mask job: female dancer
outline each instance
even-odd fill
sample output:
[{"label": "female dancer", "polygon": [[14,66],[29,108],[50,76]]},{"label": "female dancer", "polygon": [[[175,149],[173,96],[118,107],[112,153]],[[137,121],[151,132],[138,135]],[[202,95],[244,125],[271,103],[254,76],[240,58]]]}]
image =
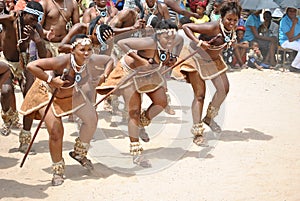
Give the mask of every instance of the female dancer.
[{"label": "female dancer", "polygon": [[[62,151],[64,130],[62,117],[73,113],[81,119],[82,123],[79,130],[79,137],[75,139],[74,151],[70,152],[70,156],[77,161],[84,167],[88,169],[94,169],[91,161],[86,157],[88,150],[90,141],[92,138],[97,127],[98,118],[96,110],[94,106],[96,92],[95,89],[99,82],[100,77],[104,72],[104,68],[113,64],[112,58],[106,55],[100,55],[92,54],[92,43],[88,36],[83,34],[78,34],[73,37],[71,41],[73,48],[71,53],[55,57],[37,60],[28,64],[27,67],[37,78],[27,94],[21,107],[20,113],[29,117],[38,119],[45,115],[45,122],[49,135],[49,145],[50,153],[53,163],[52,167],[53,173],[52,185],[56,186],[61,185],[64,181],[64,176],[65,164],[62,155]],[[54,100],[47,114],[45,109],[49,102],[51,92],[55,96]],[[63,81],[60,76],[67,69],[68,73]],[[53,88],[59,89],[57,93],[53,93]],[[53,73],[49,74],[45,71],[50,71]]]},{"label": "female dancer", "polygon": [[[117,41],[119,46],[126,54],[123,56],[102,87],[103,90],[115,87],[122,77],[138,72],[136,76],[130,81],[121,86],[119,92],[123,95],[129,116],[128,123],[128,130],[130,141],[130,151],[133,156],[133,163],[145,167],[150,167],[151,165],[149,161],[142,155],[142,147],[139,141],[139,136],[145,141],[149,141],[149,139],[145,140],[140,133],[144,131],[143,127],[150,124],[151,120],[167,107],[167,99],[164,80],[160,72],[163,66],[170,66],[177,61],[173,55],[178,55],[178,52],[172,54],[173,50],[182,50],[178,46],[183,45],[177,42],[176,32],[177,26],[170,20],[163,20],[156,25],[157,31],[151,36],[139,38],[128,38]],[[145,111],[141,111],[141,107],[142,101],[141,96],[144,93],[151,98],[152,103]]]},{"label": "female dancer", "polygon": [[[224,2],[220,10],[221,17],[218,21],[199,24],[190,23],[183,25],[183,29],[188,37],[192,40],[190,47],[190,49],[198,49],[199,53],[194,58],[189,60],[182,65],[181,66],[181,72],[186,74],[187,81],[191,83],[194,93],[194,99],[192,105],[193,126],[191,130],[192,134],[194,134],[194,138],[193,142],[198,145],[202,144],[204,140],[203,135],[204,128],[203,127],[203,122],[209,126],[213,132],[221,132],[221,128],[214,120],[218,113],[220,107],[229,92],[229,83],[226,74],[227,67],[222,58],[221,54],[223,49],[230,47],[235,38],[235,29],[240,16],[241,10],[240,5],[235,2]],[[216,90],[216,91],[208,107],[206,116],[202,119],[202,113],[206,89],[205,80],[211,80]],[[194,33],[199,33],[201,37],[197,38]]]}]

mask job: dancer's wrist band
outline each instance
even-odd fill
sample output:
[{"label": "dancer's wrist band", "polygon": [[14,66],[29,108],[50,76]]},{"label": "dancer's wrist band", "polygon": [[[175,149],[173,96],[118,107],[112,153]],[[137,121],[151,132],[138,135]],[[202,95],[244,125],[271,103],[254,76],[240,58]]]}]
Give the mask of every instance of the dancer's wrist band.
[{"label": "dancer's wrist band", "polygon": [[129,49],[126,54],[128,55],[129,54],[135,51],[133,49]]},{"label": "dancer's wrist band", "polygon": [[52,80],[53,78],[50,74],[47,79],[47,83],[49,84]]},{"label": "dancer's wrist band", "polygon": [[197,43],[197,47],[201,47],[201,46],[203,42],[203,40],[199,40],[198,45]]}]

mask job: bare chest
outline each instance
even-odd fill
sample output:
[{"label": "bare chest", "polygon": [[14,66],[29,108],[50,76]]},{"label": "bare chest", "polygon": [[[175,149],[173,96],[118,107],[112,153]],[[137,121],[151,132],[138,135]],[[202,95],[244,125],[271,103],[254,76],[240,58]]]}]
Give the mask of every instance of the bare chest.
[{"label": "bare chest", "polygon": [[45,17],[46,22],[55,24],[56,23],[60,21],[65,21],[65,18],[68,22],[72,17],[73,12],[72,8],[61,8],[54,5],[49,5],[45,13],[46,13],[46,19]]}]

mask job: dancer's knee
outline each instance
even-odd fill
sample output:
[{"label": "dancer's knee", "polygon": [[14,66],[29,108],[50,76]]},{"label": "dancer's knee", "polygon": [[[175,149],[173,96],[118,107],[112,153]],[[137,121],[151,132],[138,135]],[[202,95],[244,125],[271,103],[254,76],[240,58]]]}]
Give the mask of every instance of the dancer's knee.
[{"label": "dancer's knee", "polygon": [[12,85],[10,84],[3,84],[1,88],[1,94],[2,96],[6,96],[10,95],[14,93],[14,89]]},{"label": "dancer's knee", "polygon": [[96,130],[98,121],[98,119],[97,115],[93,116],[88,116],[91,118],[81,119],[82,121],[82,127],[83,125],[85,126],[90,130]]},{"label": "dancer's knee", "polygon": [[229,84],[230,83],[225,83],[221,86],[217,86],[216,89],[216,93],[218,93],[220,95],[226,96],[229,92],[229,87],[230,89]]},{"label": "dancer's knee", "polygon": [[49,132],[49,136],[50,140],[54,141],[58,141],[62,139],[63,137],[63,129],[56,127],[52,127],[54,128],[51,128]]},{"label": "dancer's knee", "polygon": [[167,99],[162,99],[164,100],[160,100],[156,105],[162,107],[160,108],[164,108],[167,107],[168,103]]},{"label": "dancer's knee", "polygon": [[204,102],[205,96],[205,94],[199,93],[195,93],[194,96],[194,100],[198,102]]},{"label": "dancer's knee", "polygon": [[130,109],[129,113],[129,117],[132,119],[139,119],[140,117],[141,110],[136,108],[137,109]]}]

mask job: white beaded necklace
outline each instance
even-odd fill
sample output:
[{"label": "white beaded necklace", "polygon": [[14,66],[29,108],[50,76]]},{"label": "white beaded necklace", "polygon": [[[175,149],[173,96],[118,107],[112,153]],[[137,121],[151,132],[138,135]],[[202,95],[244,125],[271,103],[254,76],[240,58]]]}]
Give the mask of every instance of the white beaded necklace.
[{"label": "white beaded necklace", "polygon": [[[73,54],[71,54],[71,65],[73,69],[75,72],[75,82],[78,83],[80,82],[82,78],[81,74],[85,69],[87,65],[85,62],[83,65],[78,65],[75,60],[75,58]],[[79,70],[76,69],[79,68]]]},{"label": "white beaded necklace", "polygon": [[229,31],[225,29],[224,24],[223,25],[221,18],[219,21],[220,28],[222,32],[225,42],[224,44],[226,44],[223,47],[226,45],[227,45],[227,50],[235,40],[236,39],[236,35],[233,29]]},{"label": "white beaded necklace", "polygon": [[153,7],[150,8],[146,2],[145,6],[146,4],[146,9],[149,13],[150,14],[154,15],[155,11],[156,13],[157,7],[158,7],[156,1],[154,5],[153,6]]},{"label": "white beaded necklace", "polygon": [[226,30],[223,23],[222,24],[222,20],[219,20],[220,28],[225,39],[225,42],[228,43],[231,41],[231,37],[232,37],[233,30],[227,31],[229,30]]}]

